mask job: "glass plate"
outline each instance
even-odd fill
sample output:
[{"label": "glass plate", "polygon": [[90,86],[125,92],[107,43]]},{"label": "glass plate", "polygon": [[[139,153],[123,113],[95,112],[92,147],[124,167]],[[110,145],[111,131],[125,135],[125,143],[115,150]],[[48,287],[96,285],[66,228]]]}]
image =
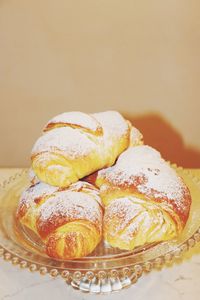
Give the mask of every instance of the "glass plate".
[{"label": "glass plate", "polygon": [[200,241],[200,184],[199,179],[193,176],[191,172],[184,170],[183,168],[172,165],[188,186],[192,196],[192,204],[189,218],[186,227],[180,236],[176,239],[166,242],[136,248],[132,251],[124,251],[110,247],[102,242],[90,256],[74,260],[58,260],[50,258],[44,253],[44,246],[40,240],[31,232],[23,227],[16,221],[15,214],[21,192],[29,185],[27,170],[22,171],[9,178],[9,180],[3,182],[0,186],[0,254],[6,261],[11,261],[13,265],[18,265],[22,268],[29,268],[30,271],[39,271],[41,275],[48,274],[54,277],[59,276],[63,277],[67,283],[80,290],[95,293],[104,293],[119,290],[136,282],[143,272],[148,272],[154,268],[160,268],[165,265],[171,263],[183,253]]}]

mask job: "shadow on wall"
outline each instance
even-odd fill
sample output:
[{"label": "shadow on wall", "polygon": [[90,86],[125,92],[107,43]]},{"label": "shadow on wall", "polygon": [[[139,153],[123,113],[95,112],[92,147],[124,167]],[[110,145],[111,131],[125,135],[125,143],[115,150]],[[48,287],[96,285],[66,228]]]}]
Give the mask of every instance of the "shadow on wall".
[{"label": "shadow on wall", "polygon": [[188,168],[200,168],[200,151],[192,147],[185,145],[181,136],[172,126],[169,122],[159,115],[154,113],[145,115],[137,116],[133,116],[123,113],[124,116],[131,121],[133,125],[141,131],[144,137],[144,142],[149,145],[160,151],[162,155],[165,159],[177,164],[178,166],[182,166]]}]

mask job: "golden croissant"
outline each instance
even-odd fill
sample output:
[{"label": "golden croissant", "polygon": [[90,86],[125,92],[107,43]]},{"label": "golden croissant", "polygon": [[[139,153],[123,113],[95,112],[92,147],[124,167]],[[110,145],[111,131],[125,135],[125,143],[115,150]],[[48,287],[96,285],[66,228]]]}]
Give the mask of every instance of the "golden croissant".
[{"label": "golden croissant", "polygon": [[100,169],[113,165],[118,156],[131,145],[132,146],[140,144],[142,140],[142,135],[137,129],[131,126],[130,122],[126,120],[116,111],[101,112],[103,113],[87,114],[80,112],[68,112],[57,116],[48,122],[44,129],[44,133],[36,142],[32,150],[31,158],[32,162],[32,168],[37,177],[42,181],[51,185],[62,187],[66,187],[84,177]]},{"label": "golden croissant", "polygon": [[19,222],[33,231],[39,236],[45,245],[46,249],[46,252],[50,257],[62,259],[72,259],[82,257],[88,255],[93,251],[100,241],[102,236],[102,225],[103,209],[98,191],[95,187],[88,183],[79,181],[68,188],[60,188],[52,186],[39,182],[31,186],[22,193],[17,211],[17,218]]},{"label": "golden croissant", "polygon": [[94,176],[89,177],[91,181],[95,181],[96,186],[100,188],[100,195],[105,205],[104,226],[104,238],[111,246],[129,250],[133,249],[137,246],[155,242],[165,241],[176,237],[183,229],[187,221],[189,214],[191,202],[191,196],[189,190],[182,180],[164,159],[162,159],[159,152],[148,146],[131,147],[120,155],[115,165],[109,168],[101,170]]}]

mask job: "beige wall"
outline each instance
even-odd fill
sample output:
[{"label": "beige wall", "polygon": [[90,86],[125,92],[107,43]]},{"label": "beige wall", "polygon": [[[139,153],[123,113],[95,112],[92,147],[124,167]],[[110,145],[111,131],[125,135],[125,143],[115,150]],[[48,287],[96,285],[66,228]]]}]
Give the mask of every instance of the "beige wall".
[{"label": "beige wall", "polygon": [[200,166],[200,134],[199,130],[200,92],[200,1],[188,0],[149,1],[105,0],[76,0],[72,1],[62,0],[0,0],[0,97],[1,101],[0,120],[1,145],[0,150],[0,166],[24,166],[29,164],[29,152],[43,125],[50,117],[64,111],[77,110],[89,112],[116,109],[128,115],[144,131],[147,142],[160,149],[165,157],[187,166]]}]

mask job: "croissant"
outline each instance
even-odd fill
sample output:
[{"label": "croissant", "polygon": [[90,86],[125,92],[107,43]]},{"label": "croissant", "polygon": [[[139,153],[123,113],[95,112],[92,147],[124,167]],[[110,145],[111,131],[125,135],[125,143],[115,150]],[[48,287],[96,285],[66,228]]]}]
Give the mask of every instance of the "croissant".
[{"label": "croissant", "polygon": [[40,182],[33,185],[23,192],[20,199],[16,215],[19,222],[30,229],[38,235],[45,246],[47,255],[54,258],[63,259],[72,259],[85,256],[92,252],[100,241],[102,236],[102,225],[103,209],[98,190],[95,187],[88,183],[79,181],[68,188],[60,188],[48,185],[44,183]]},{"label": "croissant", "polygon": [[136,129],[116,111],[101,112],[103,113],[87,114],[80,112],[68,112],[57,116],[48,122],[44,129],[44,133],[36,142],[32,150],[31,158],[32,162],[32,168],[37,177],[42,181],[48,184],[61,187],[66,187],[87,175],[92,173],[100,169],[113,165],[117,157],[130,145],[135,145],[141,143],[142,137],[141,133]]},{"label": "croissant", "polygon": [[93,178],[95,181],[96,186],[100,188],[100,195],[105,205],[104,226],[104,238],[111,246],[123,249],[131,250],[138,246],[150,243],[165,241],[177,237],[183,229],[187,221],[189,214],[191,202],[191,196],[189,190],[183,181],[170,166],[169,164],[162,159],[160,153],[154,149],[148,146],[141,145],[136,147],[131,147],[120,155],[115,165],[109,168],[101,170]]},{"label": "croissant", "polygon": [[31,185],[33,185],[40,182],[39,178],[37,177],[32,168],[30,168],[28,172],[28,175]]}]

